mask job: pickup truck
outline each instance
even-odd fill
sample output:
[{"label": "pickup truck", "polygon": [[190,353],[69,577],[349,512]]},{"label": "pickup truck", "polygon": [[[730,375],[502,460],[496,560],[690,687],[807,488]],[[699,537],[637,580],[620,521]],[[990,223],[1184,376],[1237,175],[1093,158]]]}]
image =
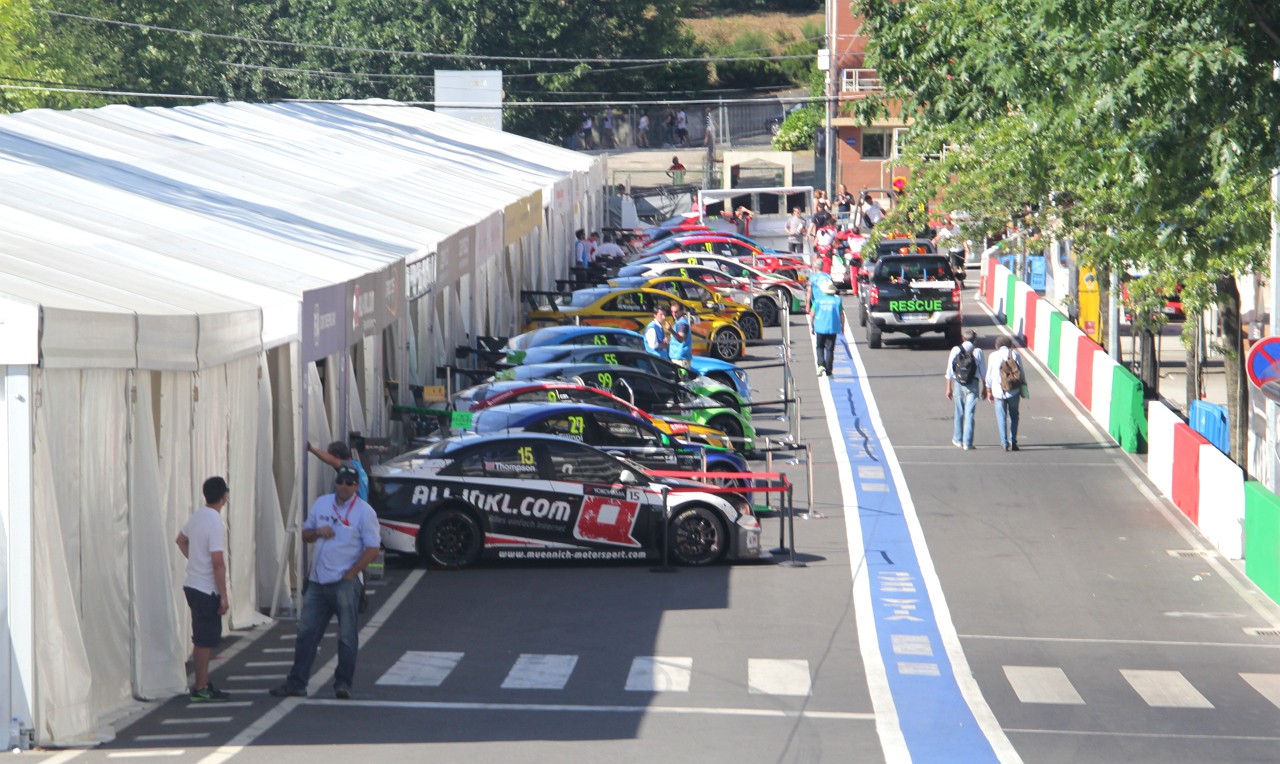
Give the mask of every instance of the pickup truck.
[{"label": "pickup truck", "polygon": [[866,327],[869,348],[880,348],[883,333],[902,333],[914,338],[926,333],[943,333],[948,343],[954,345],[961,343],[961,287],[954,278],[950,262],[945,255],[930,254],[882,255],[860,275],[860,324]]}]

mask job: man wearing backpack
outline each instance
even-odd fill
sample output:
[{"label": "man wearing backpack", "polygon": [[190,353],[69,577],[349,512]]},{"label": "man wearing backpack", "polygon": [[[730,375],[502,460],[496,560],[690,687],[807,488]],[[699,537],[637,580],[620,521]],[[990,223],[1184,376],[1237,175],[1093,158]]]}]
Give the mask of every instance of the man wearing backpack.
[{"label": "man wearing backpack", "polygon": [[945,375],[946,383],[946,398],[954,402],[953,445],[968,450],[973,450],[974,417],[977,401],[982,397],[981,393],[985,371],[983,353],[975,345],[977,336],[975,331],[970,330],[960,345],[953,347],[948,358]]},{"label": "man wearing backpack", "polygon": [[997,339],[996,350],[988,360],[985,378],[988,398],[994,403],[997,427],[1004,451],[1019,451],[1017,439],[1019,416],[1019,403],[1026,390],[1026,378],[1019,355],[1013,348],[1013,341],[1008,336]]}]

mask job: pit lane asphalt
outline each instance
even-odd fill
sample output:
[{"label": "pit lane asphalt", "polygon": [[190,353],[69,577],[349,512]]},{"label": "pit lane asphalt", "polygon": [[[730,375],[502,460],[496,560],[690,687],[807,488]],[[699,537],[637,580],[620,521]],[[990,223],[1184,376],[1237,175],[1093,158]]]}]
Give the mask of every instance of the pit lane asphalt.
[{"label": "pit lane asphalt", "polygon": [[[355,703],[333,703],[323,668],[334,654],[331,638],[320,651],[311,699],[279,701],[265,694],[288,671],[293,623],[228,640],[214,666],[214,682],[234,693],[234,706],[190,705],[183,697],[166,701],[118,731],[115,741],[85,753],[35,754],[31,758],[92,760],[141,755],[180,761],[281,762],[352,757],[480,762],[602,761],[868,762],[884,760],[854,619],[850,577],[864,550],[850,554],[836,462],[803,317],[793,319],[801,436],[814,447],[814,519],[797,520],[797,549],[805,569],[758,563],[654,574],[647,565],[495,565],[448,573],[395,562],[374,597],[376,631],[362,642]],[[869,351],[854,320],[851,333],[912,497],[968,665],[1003,732],[1024,761],[1275,761],[1277,709],[1239,676],[1272,673],[1280,641],[1247,636],[1242,627],[1280,625],[1280,614],[1231,568],[1212,558],[1169,555],[1202,544],[1190,525],[1150,495],[1130,458],[1097,438],[1033,366],[1017,454],[997,449],[990,404],[979,408],[977,450],[966,453],[950,446],[950,405],[942,396],[946,348],[941,340],[906,345],[887,335],[884,349]],[[1152,707],[1121,671],[1178,672],[1212,707]],[[634,660],[647,655],[690,659],[689,688],[644,693],[625,688]],[[521,655],[575,656],[564,689],[503,688]],[[1083,703],[1025,702],[1009,679],[1021,667],[1061,670]],[[461,654],[439,686],[376,684],[410,653]],[[809,671],[808,694],[751,691],[752,660]],[[969,288],[965,320],[989,350],[1000,330],[974,303]],[[777,368],[751,372],[759,398],[775,398],[782,379]],[[808,495],[804,466],[775,462],[797,485],[798,504]],[[762,411],[756,421],[778,434],[787,424]],[[765,519],[765,545],[776,546],[779,519]],[[776,360],[775,349],[751,348],[758,363]],[[897,708],[899,715],[930,713],[923,708]],[[757,679],[756,690],[780,687]]]}]

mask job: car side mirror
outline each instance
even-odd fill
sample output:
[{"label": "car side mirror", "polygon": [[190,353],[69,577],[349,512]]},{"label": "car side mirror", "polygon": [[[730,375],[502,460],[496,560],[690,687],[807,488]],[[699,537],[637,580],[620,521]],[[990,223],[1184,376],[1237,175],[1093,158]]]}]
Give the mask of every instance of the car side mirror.
[{"label": "car side mirror", "polygon": [[619,482],[624,485],[637,485],[639,482],[638,478],[632,470],[628,469],[624,469],[619,476]]}]

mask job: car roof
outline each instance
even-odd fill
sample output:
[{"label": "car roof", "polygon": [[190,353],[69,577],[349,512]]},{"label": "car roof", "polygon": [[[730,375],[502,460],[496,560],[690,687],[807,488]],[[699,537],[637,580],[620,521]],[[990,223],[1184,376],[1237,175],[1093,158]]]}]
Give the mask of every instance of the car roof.
[{"label": "car roof", "polygon": [[506,413],[513,418],[525,415],[532,416],[540,414],[548,414],[559,411],[570,411],[590,413],[623,413],[611,408],[590,404],[570,401],[560,402],[543,401],[545,402],[514,402],[497,405],[484,410],[480,415],[489,416],[489,412]]}]

